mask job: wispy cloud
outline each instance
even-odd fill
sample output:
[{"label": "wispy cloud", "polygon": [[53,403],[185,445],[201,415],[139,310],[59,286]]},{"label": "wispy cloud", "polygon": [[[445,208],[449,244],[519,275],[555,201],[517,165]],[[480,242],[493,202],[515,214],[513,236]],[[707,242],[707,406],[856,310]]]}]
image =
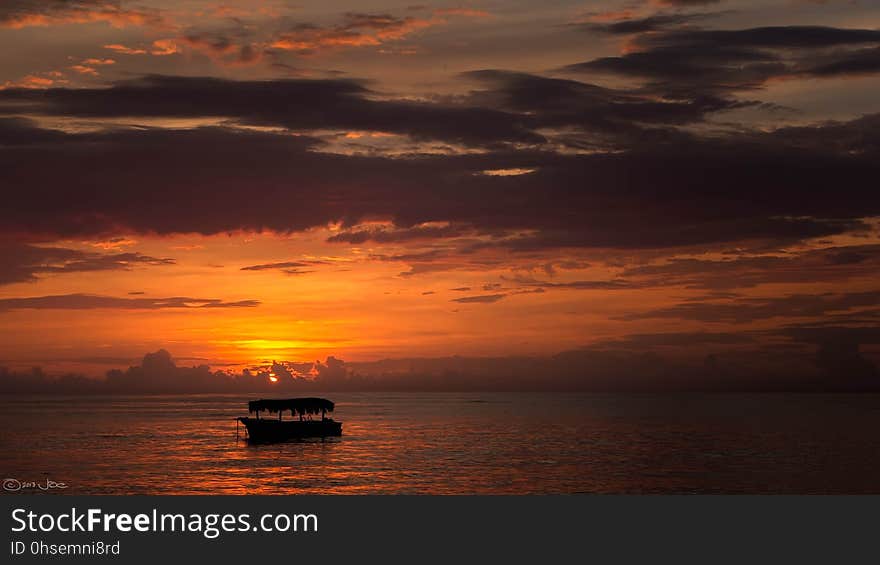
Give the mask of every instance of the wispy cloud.
[{"label": "wispy cloud", "polygon": [[452,299],[451,302],[464,303],[483,303],[485,304],[498,302],[506,297],[507,295],[503,293],[498,293],[496,294],[470,296]]},{"label": "wispy cloud", "polygon": [[242,308],[257,307],[261,303],[257,300],[224,301],[214,298],[171,297],[163,298],[130,298],[85,294],[45,295],[44,296],[0,299],[0,311],[27,309],[51,309],[66,310],[111,309],[150,310],[163,309]]},{"label": "wispy cloud", "polygon": [[5,0],[0,6],[0,26],[16,29],[31,27],[43,27],[55,25],[82,24],[101,22],[117,27],[140,26],[164,26],[168,22],[159,10],[142,8],[124,8],[118,0]]}]

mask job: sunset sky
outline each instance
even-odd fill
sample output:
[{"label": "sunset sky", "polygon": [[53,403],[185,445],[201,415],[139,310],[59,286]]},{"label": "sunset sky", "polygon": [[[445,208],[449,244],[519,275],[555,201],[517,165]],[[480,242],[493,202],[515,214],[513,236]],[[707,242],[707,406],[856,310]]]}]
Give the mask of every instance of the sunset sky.
[{"label": "sunset sky", "polygon": [[334,357],[357,364],[389,358],[550,356],[571,351],[653,352],[699,365],[720,360],[771,372],[875,368],[880,340],[880,97],[880,3],[867,0],[700,0],[396,2],[383,1],[5,0],[0,5],[0,182],[3,198],[0,238],[0,366],[98,375],[138,362],[145,352],[166,348],[182,366],[203,364],[235,371],[274,360],[296,362]]}]

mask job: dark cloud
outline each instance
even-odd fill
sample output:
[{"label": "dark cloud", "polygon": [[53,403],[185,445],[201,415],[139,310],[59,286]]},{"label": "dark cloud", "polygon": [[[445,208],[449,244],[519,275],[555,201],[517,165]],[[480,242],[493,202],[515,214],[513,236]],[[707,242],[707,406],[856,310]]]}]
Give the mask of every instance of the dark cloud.
[{"label": "dark cloud", "polygon": [[336,234],[328,238],[327,242],[344,242],[354,244],[359,244],[371,241],[378,243],[399,243],[422,239],[457,237],[471,232],[459,226],[447,225],[449,226],[418,226],[401,229],[385,229],[381,228],[344,231]]},{"label": "dark cloud", "polygon": [[311,260],[305,261],[290,261],[270,263],[254,265],[243,267],[239,270],[246,271],[258,271],[277,270],[289,275],[293,275],[306,274],[314,271],[311,270],[303,270],[303,269],[327,264],[327,261]]},{"label": "dark cloud", "polygon": [[579,128],[593,137],[596,144],[621,143],[646,136],[644,125],[677,125],[702,122],[709,114],[757,104],[706,93],[676,100],[660,100],[637,91],[614,90],[580,82],[497,70],[485,70],[466,74],[488,87],[458,98],[456,103],[402,101],[377,97],[360,82],[350,80],[319,80],[231,81],[226,79],[156,76],[121,82],[108,88],[66,89],[7,89],[0,92],[0,109],[4,102],[16,111],[87,118],[181,117],[230,119],[242,124],[283,127],[302,132],[320,130],[375,131],[405,135],[417,140],[435,140],[472,146],[487,146],[510,143],[543,145],[548,141],[541,128]]},{"label": "dark cloud", "polygon": [[[370,156],[327,153],[317,138],[220,127],[174,130],[144,128],[71,133],[44,130],[22,120],[0,122],[0,163],[9,191],[3,204],[8,213],[2,231],[49,237],[87,236],[125,232],[214,234],[237,229],[291,232],[341,221],[344,230],[337,240],[352,241],[453,237],[467,233],[491,235],[468,251],[495,247],[524,253],[556,248],[595,247],[640,249],[715,245],[721,242],[767,240],[778,245],[865,228],[860,218],[880,213],[880,196],[870,182],[880,173],[878,116],[771,132],[738,131],[719,136],[688,133],[656,121],[671,120],[670,110],[640,112],[632,101],[620,101],[621,109],[582,116],[583,92],[594,92],[590,85],[518,75],[488,74],[492,87],[481,95],[541,123],[568,123],[589,136],[604,127],[614,144],[582,155],[506,146],[467,155]],[[4,91],[0,97],[24,97],[41,106],[44,98],[60,112],[135,115],[139,108],[151,115],[211,115],[231,106],[252,113],[302,88],[299,82],[240,83],[197,79],[204,105],[172,88],[167,97],[140,86],[120,86],[130,104],[122,112],[113,89],[39,92]],[[315,98],[357,95],[359,87],[353,83],[304,82]],[[285,101],[284,107],[313,125],[324,124],[318,107]],[[393,221],[394,228],[374,231],[355,228],[359,222],[376,218]],[[401,116],[381,118],[393,128],[421,128],[420,122]],[[464,117],[444,120],[446,128],[483,127]],[[483,170],[532,169],[532,173],[512,176],[487,176]],[[262,89],[271,94],[251,100],[249,95]],[[188,85],[187,79],[168,79],[167,84]],[[165,79],[151,79],[146,85],[165,84]],[[426,227],[439,221],[450,227]]]},{"label": "dark cloud", "polygon": [[146,354],[139,366],[132,366],[124,371],[116,369],[107,372],[106,379],[103,383],[105,389],[112,392],[184,392],[228,390],[233,386],[225,373],[211,371],[207,365],[192,367],[178,367],[168,350],[161,349],[155,352]]},{"label": "dark cloud", "polygon": [[659,31],[677,27],[714,16],[717,14],[704,13],[662,12],[643,17],[624,18],[608,21],[591,21],[574,24],[578,28],[586,31],[616,34],[633,34]]},{"label": "dark cloud", "polygon": [[608,73],[650,80],[651,90],[674,96],[690,97],[721,92],[754,89],[762,85],[771,78],[788,74],[791,70],[778,57],[756,50],[725,46],[699,51],[687,46],[676,46],[637,51],[620,56],[605,57],[566,67],[569,71],[593,73]]},{"label": "dark cloud", "polygon": [[867,291],[865,292],[813,294],[792,294],[787,296],[766,298],[744,297],[721,302],[717,301],[687,302],[668,307],[642,312],[636,312],[619,316],[623,320],[634,320],[656,318],[666,318],[692,320],[703,322],[744,323],[773,318],[810,317],[820,317],[831,313],[848,311],[853,309],[874,306],[880,302],[880,291]]},{"label": "dark cloud", "polygon": [[745,48],[757,47],[762,48],[791,49],[822,48],[849,45],[880,43],[880,30],[826,27],[822,26],[770,26],[737,30],[682,29],[664,33],[641,36],[637,41],[637,46],[644,48],[691,46],[695,48],[704,47],[712,48],[721,45]]},{"label": "dark cloud", "polygon": [[655,0],[655,3],[663,6],[682,7],[700,6],[719,3],[723,0]]},{"label": "dark cloud", "polygon": [[[830,342],[838,342],[842,341],[855,343],[859,345],[880,345],[880,312],[874,311],[872,320],[860,320],[851,314],[846,320],[818,321],[807,322],[798,324],[789,324],[779,329],[773,331],[799,342],[819,345]],[[842,325],[841,321],[848,322],[849,325]]]},{"label": "dark cloud", "polygon": [[[780,245],[806,239],[864,229],[865,225],[858,219],[846,220],[835,219],[826,221],[809,217],[791,218],[772,216],[773,217],[746,218],[719,217],[715,222],[700,222],[689,225],[664,225],[661,231],[653,232],[651,237],[643,230],[651,230],[650,225],[632,226],[633,230],[619,230],[615,232],[598,217],[591,227],[583,227],[579,230],[560,230],[548,227],[536,234],[512,237],[497,241],[475,244],[471,249],[499,248],[522,252],[537,252],[543,249],[589,247],[602,247],[638,249],[657,249],[688,246],[709,246],[714,243],[754,239],[775,241]],[[628,226],[624,221],[618,227]]]},{"label": "dark cloud", "polygon": [[280,269],[285,269],[298,268],[312,266],[320,262],[304,261],[288,261],[286,262],[281,262],[261,264],[243,267],[240,270],[251,271],[271,270]]},{"label": "dark cloud", "polygon": [[451,302],[466,303],[481,303],[485,304],[498,302],[508,295],[501,293],[496,294],[470,296],[452,299]]},{"label": "dark cloud", "polygon": [[848,322],[863,325],[839,325],[837,320],[826,322],[793,324],[776,331],[795,341],[817,345],[815,363],[826,374],[832,376],[846,375],[854,387],[866,388],[880,381],[880,371],[875,360],[869,359],[862,350],[863,345],[880,345],[880,317],[877,316],[880,312],[874,311],[874,320],[868,323],[851,318]]},{"label": "dark cloud", "polygon": [[20,117],[10,117],[0,116],[0,148],[7,146],[18,146],[37,145],[43,143],[60,142],[66,139],[66,135],[62,132],[55,130],[36,128],[32,120]]},{"label": "dark cloud", "polygon": [[[180,367],[165,349],[145,355],[140,365],[109,371],[103,381],[70,375],[54,378],[37,369],[23,374],[0,367],[0,389],[4,392],[56,393],[61,392],[97,393],[218,392],[393,391],[730,391],[880,391],[880,377],[873,362],[853,346],[824,344],[816,350],[783,348],[765,349],[751,347],[747,340],[724,334],[679,334],[662,336],[638,335],[616,344],[601,344],[547,356],[458,357],[385,359],[373,362],[349,363],[331,356],[323,363],[272,362],[271,371],[282,378],[277,384],[269,381],[269,368],[246,369],[239,373],[212,371],[209,366]],[[690,338],[706,345],[731,346],[737,349],[693,358],[684,358],[645,350],[645,346],[675,347]],[[299,376],[304,372],[316,375],[312,378]],[[841,367],[857,373],[841,372]]]},{"label": "dark cloud", "polygon": [[659,100],[634,90],[616,90],[582,82],[499,70],[484,70],[465,73],[466,78],[478,80],[489,88],[471,93],[470,98],[476,104],[505,109],[530,116],[533,127],[542,128],[578,127],[595,136],[600,144],[627,142],[651,135],[644,127],[650,125],[676,125],[701,122],[711,113],[750,106],[756,103],[707,94],[675,100]]},{"label": "dark cloud", "polygon": [[56,247],[46,247],[10,242],[4,243],[0,240],[0,285],[21,282],[29,282],[37,280],[40,275],[115,270],[128,270],[143,266],[161,266],[175,264],[175,260],[168,258],[157,258],[135,252],[115,253],[100,253]]},{"label": "dark cloud", "polygon": [[678,285],[695,288],[714,289],[748,288],[763,284],[777,283],[842,282],[853,278],[874,276],[880,266],[880,245],[855,245],[769,255],[749,256],[736,256],[718,260],[690,258],[672,258],[662,263],[627,267],[620,275],[624,277],[631,277],[650,285]]},{"label": "dark cloud", "polygon": [[256,300],[245,300],[229,302],[214,298],[169,297],[165,298],[126,298],[85,294],[67,294],[59,295],[0,299],[0,312],[12,310],[29,309],[56,309],[71,310],[94,309],[129,309],[136,310],[145,309],[150,310],[172,308],[223,308],[256,307],[261,303]]},{"label": "dark cloud", "polygon": [[28,104],[31,113],[98,118],[129,117],[211,117],[235,119],[244,124],[282,127],[298,130],[320,130],[333,129],[378,131],[407,135],[417,139],[433,139],[479,145],[505,142],[542,143],[545,139],[527,128],[527,117],[494,109],[448,104],[394,100],[377,100],[367,96],[374,94],[359,82],[339,79],[310,80],[300,79],[265,81],[235,81],[216,78],[150,76],[139,79],[121,82],[107,88],[64,89],[58,88],[38,91],[31,89],[7,89],[0,92],[0,103]]},{"label": "dark cloud", "polygon": [[847,51],[838,51],[816,57],[802,66],[800,72],[806,75],[818,77],[827,77],[870,74],[880,73],[880,47],[869,48]]},{"label": "dark cloud", "polygon": [[616,290],[636,288],[640,286],[629,281],[620,279],[616,280],[583,280],[564,282],[558,282],[544,281],[533,279],[514,279],[518,284],[546,289],[596,290]]},{"label": "dark cloud", "polygon": [[874,72],[877,68],[877,49],[880,44],[880,30],[812,26],[778,26],[735,30],[712,30],[688,28],[641,34],[635,37],[631,50],[624,55],[601,58],[568,66],[569,71],[591,73],[609,73],[646,79],[650,89],[671,96],[692,97],[755,89],[774,78],[804,76],[823,76]]},{"label": "dark cloud", "polygon": [[829,374],[843,374],[856,383],[860,381],[866,384],[874,384],[880,381],[880,371],[874,362],[865,357],[858,343],[844,340],[836,340],[823,342],[816,355],[816,364],[820,369]]},{"label": "dark cloud", "polygon": [[631,334],[619,339],[600,342],[595,347],[649,348],[654,347],[679,347],[691,349],[695,346],[752,344],[756,341],[752,336],[741,333],[705,332],[670,332],[668,333]]},{"label": "dark cloud", "polygon": [[420,251],[409,253],[386,255],[378,254],[370,256],[373,259],[382,261],[399,262],[408,262],[412,263],[425,262],[433,262],[437,259],[442,259],[448,256],[441,250],[433,249],[426,251]]}]

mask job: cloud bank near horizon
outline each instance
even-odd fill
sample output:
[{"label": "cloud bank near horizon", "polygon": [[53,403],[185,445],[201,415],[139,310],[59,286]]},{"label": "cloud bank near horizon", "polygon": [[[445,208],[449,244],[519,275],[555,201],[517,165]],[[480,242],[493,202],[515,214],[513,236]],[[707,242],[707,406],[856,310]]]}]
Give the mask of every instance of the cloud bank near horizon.
[{"label": "cloud bank near horizon", "polygon": [[[787,329],[788,342],[772,347],[757,347],[757,336],[750,338],[737,334],[677,333],[636,335],[550,356],[407,358],[351,363],[330,356],[323,362],[275,362],[238,371],[213,370],[207,365],[180,367],[165,349],[146,354],[139,365],[109,371],[99,379],[73,374],[50,376],[37,367],[25,373],[0,367],[0,390],[7,393],[224,393],[228,392],[290,394],[311,391],[430,391],[435,392],[480,391],[622,392],[744,391],[849,392],[880,391],[880,368],[859,350],[863,344],[880,344],[880,333],[875,330],[855,332],[845,327],[798,327]],[[714,351],[698,361],[682,353],[696,345],[711,347]]]}]

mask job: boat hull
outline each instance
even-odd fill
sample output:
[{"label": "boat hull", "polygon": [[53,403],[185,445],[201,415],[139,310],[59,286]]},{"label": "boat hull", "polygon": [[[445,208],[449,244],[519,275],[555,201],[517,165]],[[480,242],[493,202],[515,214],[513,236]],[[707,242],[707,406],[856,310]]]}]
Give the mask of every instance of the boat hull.
[{"label": "boat hull", "polygon": [[253,443],[270,443],[299,438],[342,436],[342,423],[331,419],[317,420],[286,420],[264,419],[241,417],[237,419],[244,425],[247,430],[249,441]]}]

